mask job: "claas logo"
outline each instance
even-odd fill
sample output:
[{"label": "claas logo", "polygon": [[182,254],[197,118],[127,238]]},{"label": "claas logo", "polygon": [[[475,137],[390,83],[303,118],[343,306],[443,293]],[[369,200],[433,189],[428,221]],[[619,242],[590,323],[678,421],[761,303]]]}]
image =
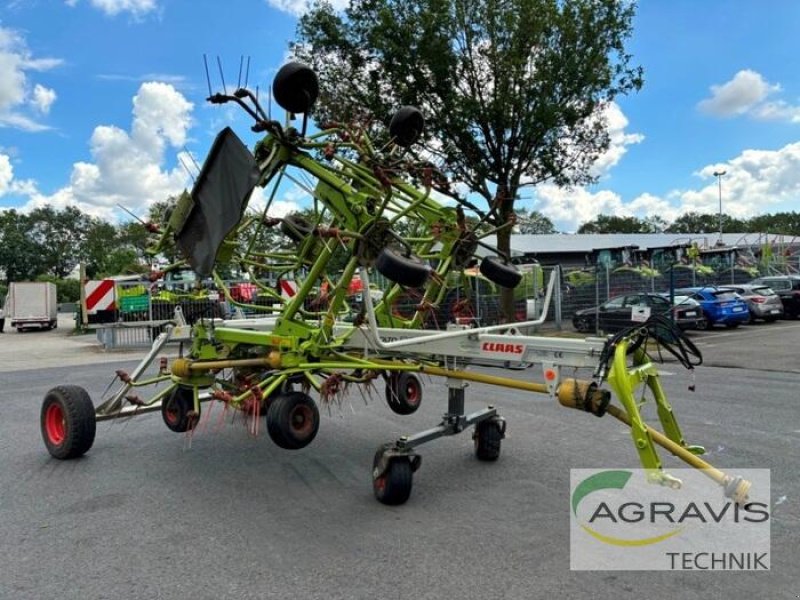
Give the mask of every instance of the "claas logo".
[{"label": "claas logo", "polygon": [[493,342],[484,342],[481,347],[482,352],[508,353],[515,354],[522,354],[524,351],[524,346],[520,344],[499,343]]}]

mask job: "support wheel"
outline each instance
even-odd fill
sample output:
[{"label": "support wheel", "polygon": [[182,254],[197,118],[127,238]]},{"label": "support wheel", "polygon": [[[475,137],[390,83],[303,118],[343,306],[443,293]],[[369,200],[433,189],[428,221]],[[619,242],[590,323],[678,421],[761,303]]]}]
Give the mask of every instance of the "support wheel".
[{"label": "support wheel", "polygon": [[403,106],[393,115],[389,126],[390,134],[396,143],[400,146],[406,148],[412,146],[419,138],[424,128],[424,118],[420,110],[412,106]]},{"label": "support wheel", "polygon": [[290,450],[300,449],[311,443],[318,431],[320,418],[318,408],[311,397],[301,392],[291,392],[275,396],[271,401],[267,413],[267,430],[274,443],[282,448]]},{"label": "support wheel", "polygon": [[319,94],[319,86],[318,79],[314,71],[305,64],[295,61],[286,64],[280,68],[273,81],[273,96],[280,107],[289,112],[301,114],[308,112],[315,102]]},{"label": "support wheel", "polygon": [[378,271],[388,279],[403,286],[415,288],[422,287],[426,282],[430,273],[429,267],[414,257],[409,257],[403,256],[389,248],[384,248],[379,255],[376,261],[375,266]]},{"label": "support wheel", "polygon": [[96,432],[95,409],[87,392],[81,386],[63,385],[54,388],[47,392],[42,405],[40,423],[42,435],[48,452],[57,459],[69,459],[78,457],[86,453],[92,447]]},{"label": "support wheel", "polygon": [[476,457],[482,461],[495,461],[499,458],[501,450],[501,442],[504,437],[504,430],[503,423],[496,419],[489,419],[476,424],[473,436]]},{"label": "support wheel", "polygon": [[481,261],[480,268],[481,274],[494,283],[505,288],[515,288],[520,282],[522,278],[522,274],[518,271],[514,265],[505,263],[497,257],[491,256],[487,256]]},{"label": "support wheel", "polygon": [[192,388],[180,387],[175,388],[171,394],[163,401],[161,406],[162,418],[169,429],[174,432],[182,433],[195,428],[197,423],[199,422],[200,412],[195,413],[194,408],[194,393]]},{"label": "support wheel", "polygon": [[414,413],[419,407],[423,398],[422,384],[417,376],[408,372],[397,372],[390,374],[387,380],[386,391],[386,395],[387,403],[390,409],[397,414],[404,415],[408,415]]},{"label": "support wheel", "polygon": [[413,482],[413,468],[410,460],[405,457],[396,457],[390,458],[387,466],[381,474],[380,468],[384,454],[389,447],[383,445],[375,454],[373,462],[373,492],[376,499],[384,505],[399,505],[405,503],[410,496]]}]

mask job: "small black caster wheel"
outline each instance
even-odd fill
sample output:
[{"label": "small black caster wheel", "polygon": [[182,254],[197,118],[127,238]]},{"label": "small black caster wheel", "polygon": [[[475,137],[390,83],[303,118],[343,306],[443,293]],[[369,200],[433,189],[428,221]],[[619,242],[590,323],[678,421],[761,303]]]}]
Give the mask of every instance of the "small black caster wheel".
[{"label": "small black caster wheel", "polygon": [[412,256],[404,256],[389,248],[384,248],[377,257],[375,264],[375,269],[388,279],[404,287],[418,288],[423,286],[427,282],[431,271],[429,267],[417,258]]},{"label": "small black caster wheel", "polygon": [[374,455],[372,476],[373,486],[373,492],[376,499],[384,505],[399,505],[405,503],[410,496],[413,482],[413,473],[419,465],[419,457],[395,456],[386,458],[388,462],[384,462],[384,453],[388,450],[387,446],[381,446]]},{"label": "small black caster wheel", "polygon": [[96,419],[94,406],[87,392],[81,387],[70,385],[62,385],[48,391],[42,404],[40,420],[40,426],[45,445],[49,453],[57,459],[69,459],[81,456],[92,447],[96,432]]},{"label": "small black caster wheel", "polygon": [[411,106],[403,106],[393,115],[389,126],[390,134],[397,144],[402,147],[407,148],[411,146],[418,140],[424,129],[425,122],[421,111],[415,107]]},{"label": "small black caster wheel", "polygon": [[290,450],[300,449],[312,442],[318,431],[320,420],[318,408],[312,398],[303,392],[290,392],[280,394],[271,399],[267,412],[267,430],[274,443],[282,448]]},{"label": "small black caster wheel", "polygon": [[423,398],[422,384],[418,377],[412,373],[406,372],[394,372],[387,377],[386,394],[387,403],[390,409],[397,414],[404,415],[408,415],[414,413],[419,407]]},{"label": "small black caster wheel", "polygon": [[514,265],[505,263],[497,257],[491,256],[487,256],[481,261],[479,269],[481,274],[494,283],[505,288],[516,288],[522,279],[522,275]]},{"label": "small black caster wheel", "polygon": [[199,421],[200,412],[195,412],[194,407],[194,393],[192,388],[177,386],[167,398],[162,401],[161,410],[163,421],[172,432],[182,433],[194,429]]},{"label": "small black caster wheel", "polygon": [[279,69],[273,81],[273,96],[280,107],[289,112],[301,114],[309,111],[314,104],[319,94],[319,83],[315,72],[305,64],[295,61],[286,64]]},{"label": "small black caster wheel", "polygon": [[476,457],[482,461],[495,461],[499,458],[501,450],[501,442],[504,437],[505,431],[505,422],[499,419],[488,419],[477,423],[474,430],[473,437]]}]

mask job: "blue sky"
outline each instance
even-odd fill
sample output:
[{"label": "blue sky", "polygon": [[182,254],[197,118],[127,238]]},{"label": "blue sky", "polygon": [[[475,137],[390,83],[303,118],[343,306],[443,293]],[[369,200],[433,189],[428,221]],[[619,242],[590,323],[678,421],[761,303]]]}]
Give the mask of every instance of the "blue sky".
[{"label": "blue sky", "polygon": [[[148,204],[179,191],[190,182],[178,156],[188,164],[187,150],[201,162],[217,130],[229,124],[250,144],[255,140],[239,111],[208,105],[202,54],[208,53],[216,82],[215,56],[222,57],[229,89],[235,83],[240,55],[251,56],[250,82],[266,88],[284,59],[304,2],[293,0],[239,0],[230,3],[177,0],[0,0],[0,208],[75,204],[92,213],[117,221],[128,218],[115,206],[118,202],[143,215]],[[541,210],[565,232],[600,213],[643,216],[656,213],[669,220],[685,210],[718,211],[716,170],[728,171],[723,180],[724,212],[740,216],[800,209],[800,75],[795,67],[800,16],[800,1],[645,0],[640,4],[629,49],[645,70],[645,86],[640,93],[621,99],[606,112],[613,139],[612,149],[597,163],[598,183],[587,188],[565,190],[546,185],[524,193],[523,205]],[[285,211],[306,200],[300,190],[288,190],[279,207]]]}]

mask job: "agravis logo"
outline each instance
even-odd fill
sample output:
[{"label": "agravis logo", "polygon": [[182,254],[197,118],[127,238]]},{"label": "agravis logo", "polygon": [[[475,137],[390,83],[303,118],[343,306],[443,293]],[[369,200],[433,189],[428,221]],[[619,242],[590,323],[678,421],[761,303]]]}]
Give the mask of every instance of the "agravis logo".
[{"label": "agravis logo", "polygon": [[738,504],[727,498],[722,487],[704,472],[692,469],[673,469],[668,477],[659,471],[640,469],[572,469],[571,474],[570,513],[570,568],[583,570],[769,570],[770,523],[769,471],[764,469],[742,470],[741,475],[754,482],[749,499],[746,504]]},{"label": "agravis logo", "polygon": [[[585,479],[572,492],[571,502],[573,514],[578,518],[577,508],[581,501],[595,491],[610,489],[623,489],[633,475],[631,471],[614,470],[600,472]],[[642,546],[658,543],[678,534],[682,528],[678,528],[660,535],[635,539],[624,539],[600,533],[585,523],[581,523],[581,528],[596,539],[605,543],[618,546]],[[587,522],[593,522],[599,518],[603,518],[609,516],[614,517],[607,503],[602,501]]]}]

